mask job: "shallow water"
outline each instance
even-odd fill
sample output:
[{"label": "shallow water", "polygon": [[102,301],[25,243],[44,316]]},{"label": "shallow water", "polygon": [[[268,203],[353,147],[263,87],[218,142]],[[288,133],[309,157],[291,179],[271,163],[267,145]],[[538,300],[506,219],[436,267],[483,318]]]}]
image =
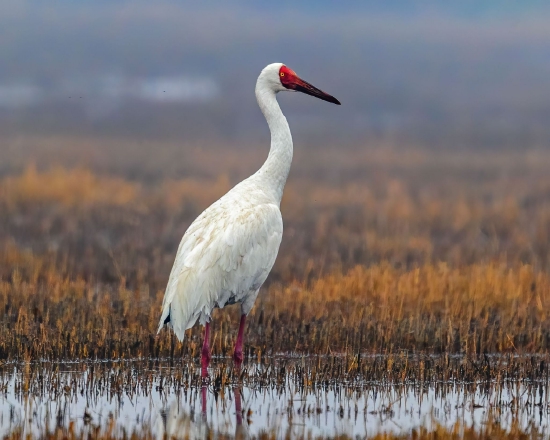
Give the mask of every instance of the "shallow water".
[{"label": "shallow water", "polygon": [[422,426],[429,429],[437,424],[447,426],[480,426],[489,420],[496,421],[505,427],[517,422],[526,429],[532,425],[542,431],[548,429],[550,420],[547,382],[523,380],[497,382],[463,383],[456,381],[445,383],[393,383],[385,381],[326,381],[321,385],[311,386],[289,371],[284,378],[279,374],[270,374],[271,366],[251,364],[239,384],[225,383],[219,372],[227,368],[221,363],[212,369],[212,383],[205,387],[197,386],[194,366],[175,367],[168,362],[123,361],[64,364],[48,363],[3,365],[0,372],[0,435],[4,436],[18,430],[38,436],[47,432],[70,429],[80,432],[100,430],[122,436],[124,432],[149,432],[161,439],[166,432],[169,436],[199,438],[208,432],[254,436],[264,431],[275,432],[279,438],[289,433],[294,437],[312,435],[332,436],[342,434],[361,438],[383,432],[403,433]]}]

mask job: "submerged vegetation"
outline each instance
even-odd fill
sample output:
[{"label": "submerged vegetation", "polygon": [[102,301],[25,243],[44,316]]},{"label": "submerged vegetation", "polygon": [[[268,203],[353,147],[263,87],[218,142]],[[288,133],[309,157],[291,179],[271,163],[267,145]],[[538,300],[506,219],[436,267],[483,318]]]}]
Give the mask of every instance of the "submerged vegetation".
[{"label": "submerged vegetation", "polygon": [[[371,367],[366,377],[349,380],[344,369],[344,357],[312,356],[302,358],[283,356],[271,358],[263,365],[251,362],[237,383],[231,376],[231,368],[222,360],[211,369],[212,382],[207,386],[200,386],[200,367],[191,362],[148,360],[55,363],[41,362],[1,366],[0,375],[4,387],[0,396],[0,433],[7,438],[37,434],[42,438],[131,438],[138,439],[161,438],[253,438],[262,439],[291,438],[363,438],[368,435],[377,439],[418,438],[427,439],[544,438],[542,433],[548,426],[550,406],[546,393],[548,377],[540,376],[537,363],[528,358],[490,356],[477,365],[455,356],[421,357],[413,359],[378,356],[364,359]],[[476,372],[494,367],[500,375],[492,379]],[[447,377],[446,368],[454,375],[460,370],[473,372],[473,377]],[[421,373],[415,378],[407,374],[407,369]]]}]

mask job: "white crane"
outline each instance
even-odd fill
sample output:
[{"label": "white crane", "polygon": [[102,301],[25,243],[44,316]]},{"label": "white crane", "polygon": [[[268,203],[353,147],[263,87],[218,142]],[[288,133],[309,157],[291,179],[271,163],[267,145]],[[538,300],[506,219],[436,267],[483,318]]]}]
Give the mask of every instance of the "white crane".
[{"label": "white crane", "polygon": [[165,293],[158,332],[166,324],[170,325],[181,342],[186,331],[199,320],[205,329],[201,361],[203,379],[208,376],[207,370],[210,359],[209,337],[211,313],[214,308],[240,303],[242,314],[234,354],[234,362],[239,368],[243,359],[243,337],[246,317],[252,308],[260,288],[266,279],[275,261],[282,238],[283,226],[280,203],[293,156],[293,143],[288,123],[276,100],[276,93],[283,91],[299,91],[332,103],[340,105],[338,100],[299,78],[296,73],[281,63],[273,63],[264,68],[258,78],[255,90],[257,102],[267,121],[271,134],[271,146],[267,160],[257,172],[237,185],[209,207],[189,226],[180,243]]}]

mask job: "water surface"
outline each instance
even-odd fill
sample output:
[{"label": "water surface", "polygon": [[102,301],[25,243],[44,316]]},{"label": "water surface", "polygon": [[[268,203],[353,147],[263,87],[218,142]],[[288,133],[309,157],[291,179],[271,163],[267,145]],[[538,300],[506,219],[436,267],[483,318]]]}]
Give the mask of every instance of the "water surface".
[{"label": "water surface", "polygon": [[294,437],[347,435],[361,438],[382,432],[405,433],[420,427],[432,428],[437,425],[475,427],[491,421],[499,423],[506,428],[517,422],[526,429],[533,427],[541,431],[548,430],[550,417],[547,380],[531,379],[435,382],[353,379],[311,381],[307,374],[297,375],[298,366],[311,361],[303,358],[292,363],[293,367],[276,368],[283,361],[274,359],[269,365],[250,364],[239,381],[230,375],[230,362],[215,361],[211,373],[212,379],[207,386],[200,386],[198,365],[176,365],[167,361],[143,361],[11,364],[0,367],[0,436],[18,431],[38,436],[48,432],[71,430],[79,432],[111,432],[119,437],[133,432],[151,433],[161,439],[165,434],[176,437],[203,437],[207,432],[234,435],[253,436],[265,431],[275,432],[280,439],[289,433]]}]

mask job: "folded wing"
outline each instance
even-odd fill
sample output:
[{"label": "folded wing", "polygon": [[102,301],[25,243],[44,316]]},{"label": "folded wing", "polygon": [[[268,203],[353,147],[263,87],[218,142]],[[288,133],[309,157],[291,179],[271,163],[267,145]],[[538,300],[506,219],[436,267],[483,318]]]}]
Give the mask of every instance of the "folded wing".
[{"label": "folded wing", "polygon": [[281,214],[278,206],[269,203],[251,206],[229,206],[225,203],[215,203],[198,217],[187,230],[179,246],[164,297],[162,314],[159,325],[159,331],[166,322],[171,325],[179,340],[183,340],[185,330],[192,327],[199,318],[202,324],[209,320],[212,310],[216,307],[222,307],[228,303],[243,302],[250,295],[254,295],[266,279],[275,261],[281,241],[283,229]]}]

